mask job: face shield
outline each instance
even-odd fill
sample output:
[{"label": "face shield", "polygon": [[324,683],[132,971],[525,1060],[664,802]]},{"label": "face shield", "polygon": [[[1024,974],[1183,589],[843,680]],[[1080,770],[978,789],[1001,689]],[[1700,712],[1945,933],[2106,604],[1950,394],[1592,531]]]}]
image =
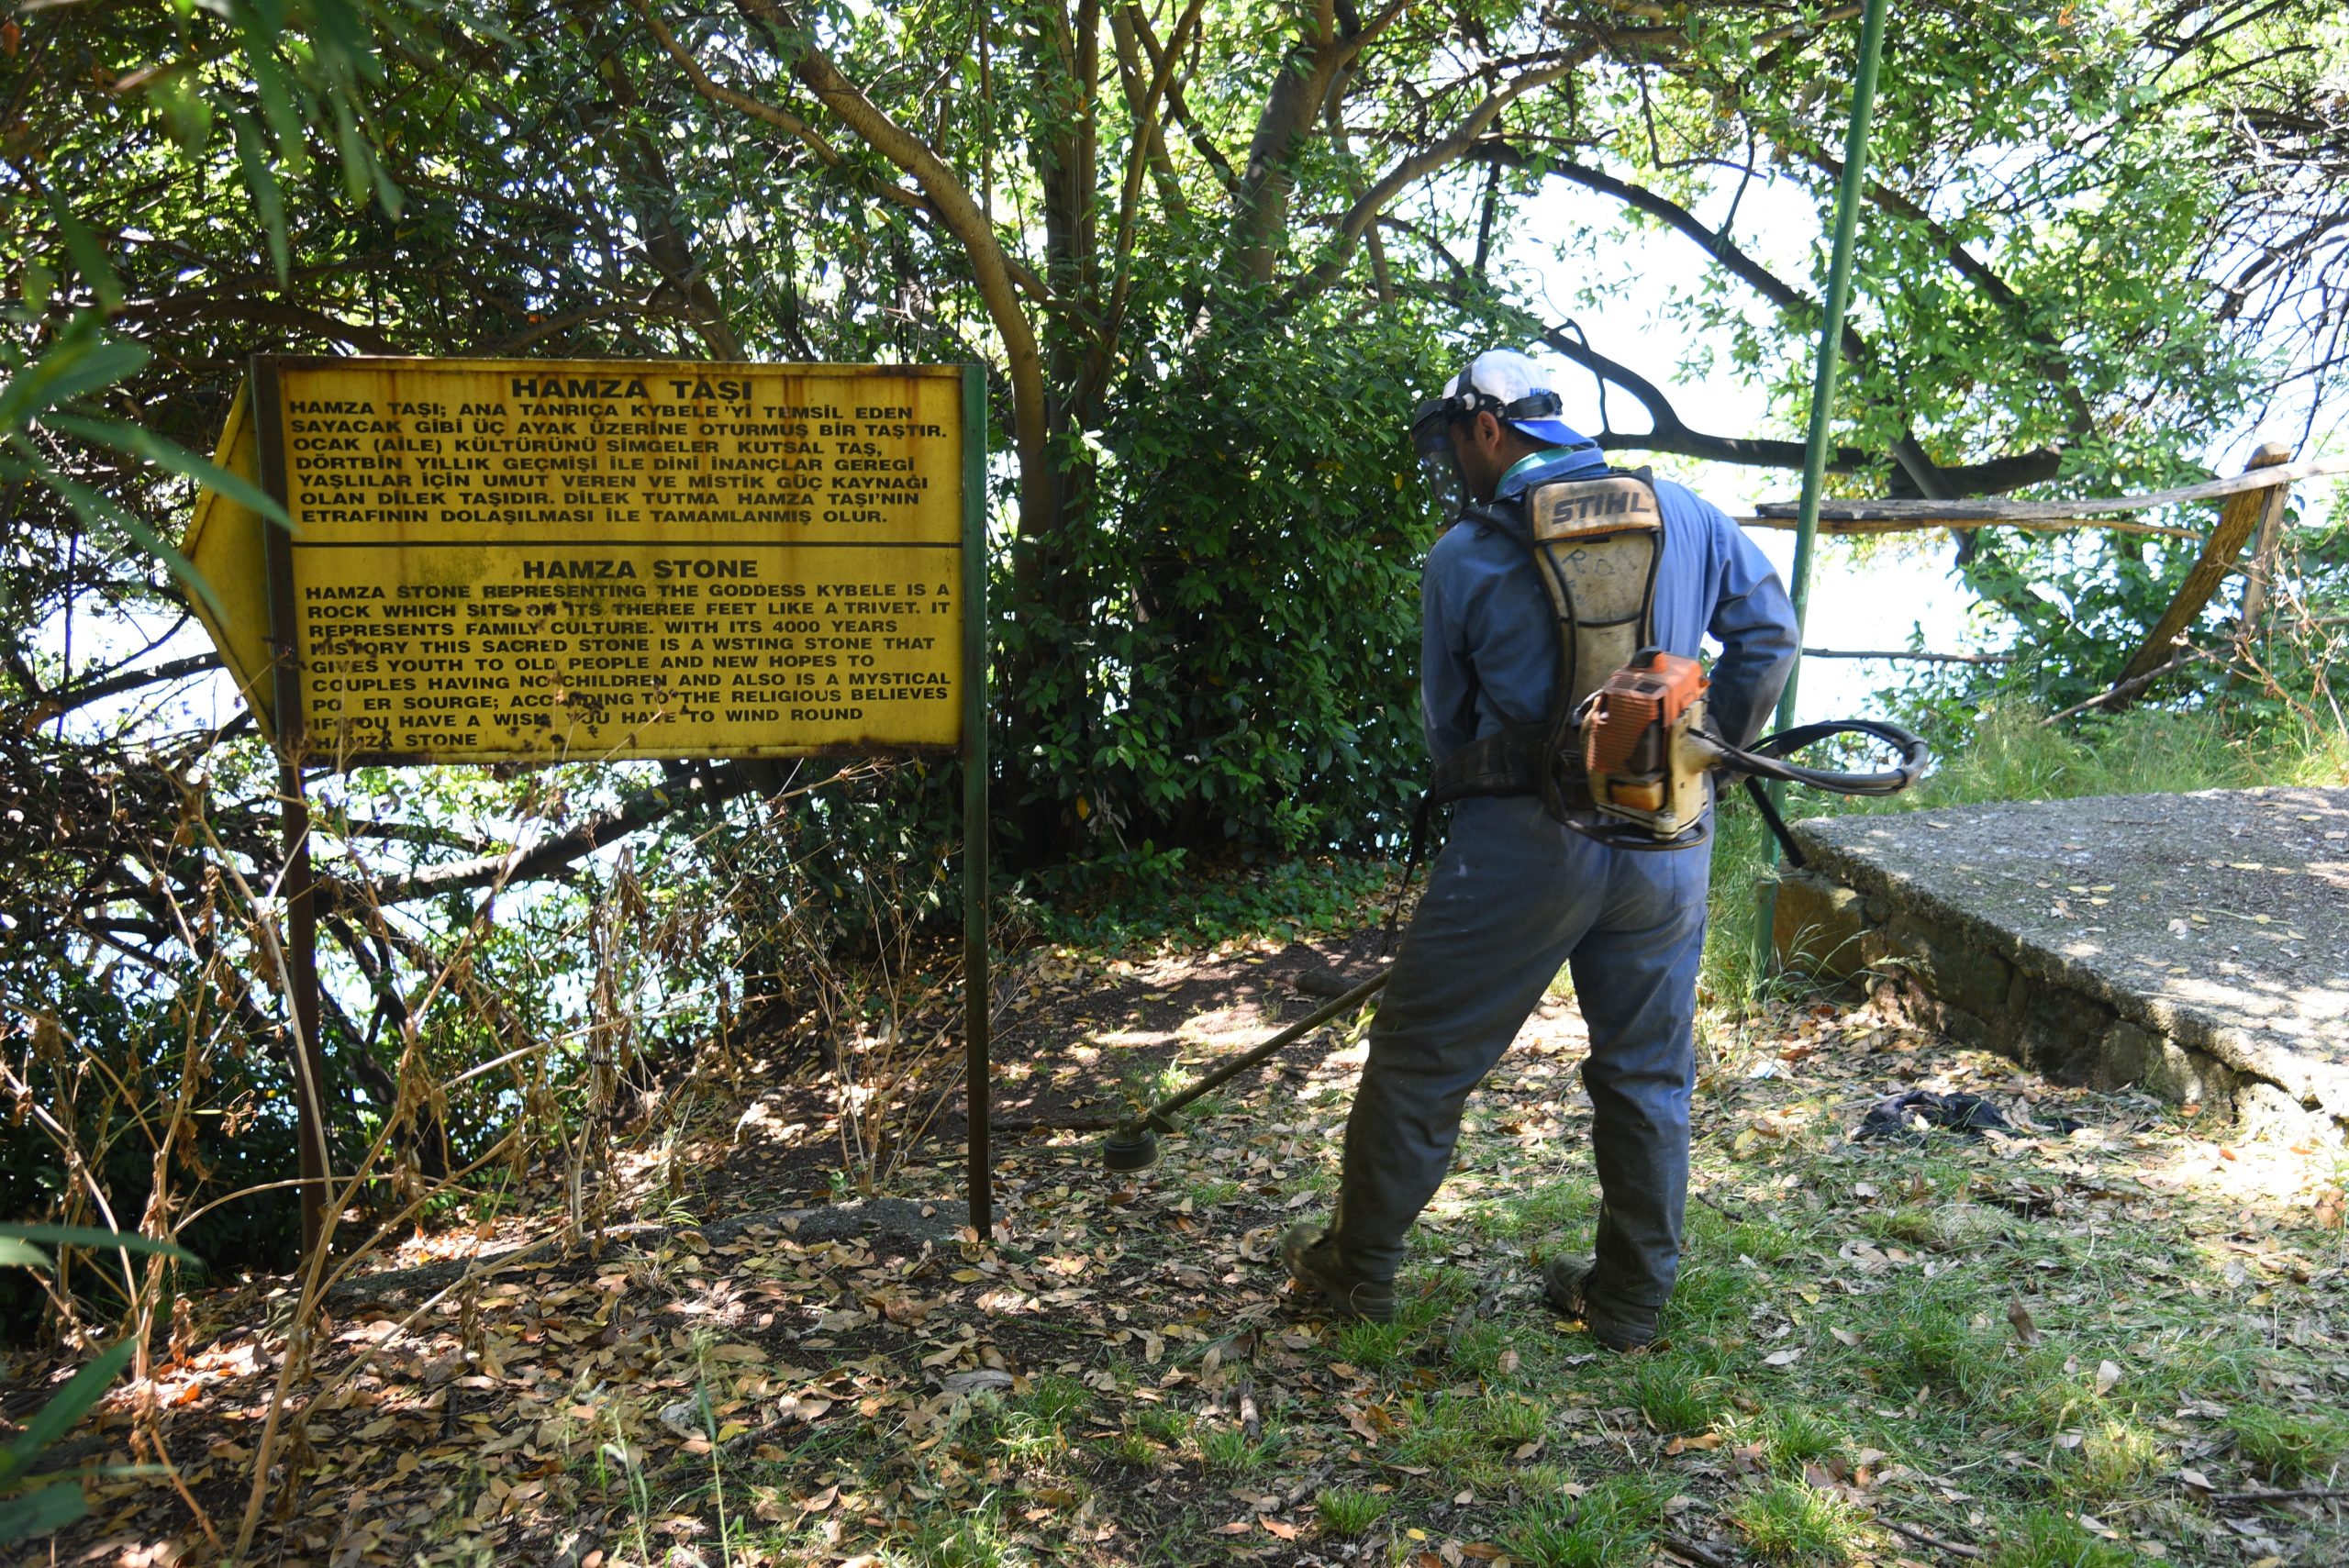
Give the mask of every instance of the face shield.
[{"label": "face shield", "polygon": [[[1451,440],[1451,428],[1454,423],[1486,412],[1538,441],[1549,437],[1563,406],[1555,392],[1539,388],[1508,403],[1472,385],[1463,387],[1466,372],[1452,384],[1460,389],[1419,404],[1410,427],[1414,450],[1431,498],[1445,518],[1458,517],[1470,498],[1470,489]],[[1575,433],[1559,424],[1555,428],[1562,437],[1573,438]],[[1575,438],[1566,444],[1588,445]]]},{"label": "face shield", "polygon": [[1448,433],[1455,412],[1454,401],[1447,397],[1424,400],[1415,412],[1411,430],[1414,450],[1431,499],[1446,519],[1457,516],[1465,505],[1465,487]]}]

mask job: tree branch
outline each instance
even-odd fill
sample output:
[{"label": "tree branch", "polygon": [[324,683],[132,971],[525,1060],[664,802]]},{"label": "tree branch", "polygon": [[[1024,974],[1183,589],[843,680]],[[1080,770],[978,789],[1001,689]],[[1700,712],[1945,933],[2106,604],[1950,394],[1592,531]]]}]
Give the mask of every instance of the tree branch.
[{"label": "tree branch", "polygon": [[[736,0],[744,15],[775,32],[789,57],[791,72],[843,125],[913,179],[948,232],[960,243],[972,270],[974,283],[1002,342],[1012,389],[1014,437],[1019,462],[1022,528],[1043,531],[1054,523],[1046,418],[1047,399],[1038,339],[1021,304],[1014,266],[986,217],[962,182],[936,152],[881,109],[841,72],[813,35],[779,0]],[[649,23],[652,21],[649,0],[634,0]]]},{"label": "tree branch", "polygon": [[145,669],[126,672],[56,690],[39,691],[6,717],[9,727],[36,728],[61,715],[99,700],[146,686],[223,668],[220,659],[215,653],[191,656]]},{"label": "tree branch", "polygon": [[[1135,134],[1141,141],[1163,206],[1176,221],[1187,220],[1191,211],[1164,139],[1163,94],[1145,95],[1144,83],[1157,79],[1158,65],[1144,68],[1142,49],[1135,23],[1136,6],[1121,6],[1109,12],[1109,23],[1119,68],[1119,77],[1134,123]],[[1172,66],[1165,72],[1166,94],[1173,92]]]},{"label": "tree branch", "polygon": [[[1321,115],[1333,83],[1360,53],[1408,7],[1398,0],[1356,32],[1340,30],[1333,5],[1323,0],[1297,44],[1289,49],[1261,111],[1236,191],[1232,256],[1242,279],[1259,284],[1271,282],[1281,235],[1286,228],[1287,201],[1295,182],[1294,150]],[[1341,231],[1341,251],[1349,251],[1361,232],[1377,215],[1374,206],[1350,233]]]},{"label": "tree branch", "polygon": [[115,314],[117,320],[146,324],[150,329],[167,323],[196,321],[217,317],[235,320],[238,324],[276,327],[306,333],[374,355],[400,355],[411,351],[411,346],[374,327],[352,322],[291,300],[242,295],[228,298],[206,294],[126,301]]},{"label": "tree branch", "polygon": [[[1687,428],[1659,389],[1627,368],[1545,327],[1543,341],[1622,387],[1646,406],[1657,428],[1646,439],[1602,433],[1601,447],[1650,450],[1746,464],[1795,468],[1801,466],[1803,447],[1799,442],[1708,436]],[[1936,499],[2007,491],[2052,479],[2060,472],[2061,453],[2048,447],[1998,457],[1980,463],[1944,466],[1932,460],[1910,433],[1886,453],[1876,454],[1841,448],[1830,458],[1831,472],[1854,472],[1888,457],[1920,495]],[[1783,309],[1817,309],[1816,300],[1770,272],[1719,231],[1666,196],[1578,162],[1547,164],[1548,172],[1657,217],[1704,247],[1722,267]],[[1494,159],[1520,168],[1531,164],[1524,152],[1499,139],[1488,139],[1471,150],[1470,157]],[[1848,324],[1842,333],[1843,354],[1857,364],[1869,362],[1870,345]]]},{"label": "tree branch", "polygon": [[[2002,314],[2018,335],[2028,335],[2030,328],[2027,304],[1987,262],[1971,253],[1956,235],[1918,204],[1874,180],[1867,181],[1866,195],[1871,204],[1919,226],[1939,246],[1954,271],[1973,284]],[[2093,427],[2093,417],[2085,394],[2080,390],[2070,361],[2056,346],[2038,342],[2040,364],[2058,390],[2074,435],[2087,434]],[[1841,159],[1817,149],[1806,150],[1807,159],[1820,171],[1840,182],[1845,166]]]},{"label": "tree branch", "polygon": [[1355,201],[1341,221],[1330,252],[1297,287],[1292,295],[1309,295],[1326,288],[1341,276],[1354,246],[1387,204],[1418,180],[1460,159],[1484,136],[1506,107],[1524,95],[1571,72],[1589,58],[1596,46],[1585,46],[1549,64],[1526,70],[1489,94],[1449,136],[1400,158],[1379,181]]},{"label": "tree branch", "polygon": [[[1156,127],[1158,106],[1170,86],[1174,63],[1203,11],[1205,0],[1190,0],[1170,35],[1170,46],[1139,99],[1130,98],[1135,125],[1120,194],[1118,229],[1113,255],[1116,271],[1110,296],[1073,402],[1079,407],[1090,407],[1094,395],[1107,380],[1130,295],[1132,273],[1132,243],[1139,217],[1140,196]],[[1120,6],[1119,16],[1133,8]]]},{"label": "tree branch", "polygon": [[614,808],[529,849],[430,866],[382,884],[367,897],[361,888],[345,882],[324,884],[335,910],[359,911],[372,905],[385,906],[441,895],[547,877],[607,845],[680,812],[728,800],[754,787],[749,771],[737,762],[637,793]]},{"label": "tree branch", "polygon": [[[1170,79],[1166,106],[1204,161],[1212,168],[1228,192],[1236,193],[1240,185],[1240,177],[1222,150],[1206,135],[1189,108],[1180,80]],[[1146,15],[1137,6],[1129,10],[1138,39],[1155,70],[1163,59],[1176,58],[1159,42]]]},{"label": "tree branch", "polygon": [[675,296],[712,358],[735,362],[745,358],[743,347],[694,251],[692,240],[679,214],[675,185],[662,149],[632,116],[640,105],[635,83],[604,24],[603,9],[593,0],[563,0],[569,21],[594,58],[594,70],[608,99],[604,105],[582,106],[580,112],[606,138],[609,153],[629,178],[625,182],[645,252],[661,277],[663,288]]},{"label": "tree branch", "polygon": [[[1631,394],[1648,412],[1653,428],[1645,435],[1602,430],[1596,439],[1602,449],[1659,452],[1750,466],[1799,469],[1804,462],[1805,446],[1799,441],[1719,436],[1693,430],[1686,425],[1665,393],[1644,376],[1552,326],[1531,321],[1543,344]],[[1875,455],[1856,448],[1838,447],[1830,454],[1829,471],[1844,473],[1867,468]]]},{"label": "tree branch", "polygon": [[[1661,194],[1582,163],[1567,161],[1546,163],[1546,172],[1658,218],[1704,249],[1722,268],[1783,310],[1818,311],[1819,302],[1803,290],[1776,275],[1731,240],[1726,233],[1709,227],[1687,208]],[[1497,159],[1513,167],[1532,167],[1532,160],[1503,139],[1490,139],[1471,150],[1470,157]],[[1842,337],[1843,356],[1855,363],[1868,363],[1872,355],[1865,340],[1847,324]]]},{"label": "tree branch", "polygon": [[[943,223],[945,215],[923,194],[884,180],[863,179],[843,152],[818,131],[785,109],[714,81],[698,60],[650,9],[650,0],[629,0],[658,44],[677,63],[696,93],[709,101],[748,115],[799,139],[827,168],[852,178],[857,186],[931,223]],[[1041,304],[1049,302],[1043,281],[1008,254],[1002,263],[1020,292]]]}]

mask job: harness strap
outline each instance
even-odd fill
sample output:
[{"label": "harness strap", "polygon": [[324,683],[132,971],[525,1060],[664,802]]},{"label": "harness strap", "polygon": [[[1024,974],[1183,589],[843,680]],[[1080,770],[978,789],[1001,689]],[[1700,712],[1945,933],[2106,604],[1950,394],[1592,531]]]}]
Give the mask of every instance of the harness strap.
[{"label": "harness strap", "polygon": [[[1578,701],[1615,667],[1581,672],[1578,666],[1604,659],[1582,642],[1620,641],[1625,654],[1646,642],[1662,553],[1661,514],[1650,471],[1645,468],[1539,485],[1520,501],[1465,506],[1458,520],[1491,526],[1523,547],[1555,609],[1558,630],[1556,675],[1548,710],[1538,721],[1506,726],[1469,743],[1437,763],[1415,808],[1403,879],[1385,925],[1384,952],[1425,851],[1434,806],[1474,796],[1540,795],[1550,817],[1564,824],[1575,813],[1596,810],[1575,736]],[[1628,527],[1641,512],[1650,520],[1636,527],[1656,530],[1642,571],[1618,589],[1630,588],[1630,596],[1614,614],[1594,615],[1577,603],[1566,557],[1577,541],[1608,536]]]}]

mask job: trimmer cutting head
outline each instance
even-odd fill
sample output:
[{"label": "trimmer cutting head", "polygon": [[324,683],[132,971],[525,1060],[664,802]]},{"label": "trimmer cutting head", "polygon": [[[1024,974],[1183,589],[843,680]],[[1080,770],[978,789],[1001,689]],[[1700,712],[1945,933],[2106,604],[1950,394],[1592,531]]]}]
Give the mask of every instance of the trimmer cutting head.
[{"label": "trimmer cutting head", "polygon": [[1103,1167],[1111,1172],[1131,1172],[1148,1169],[1154,1164],[1158,1157],[1157,1137],[1152,1129],[1120,1129],[1111,1132],[1105,1140],[1102,1148]]}]

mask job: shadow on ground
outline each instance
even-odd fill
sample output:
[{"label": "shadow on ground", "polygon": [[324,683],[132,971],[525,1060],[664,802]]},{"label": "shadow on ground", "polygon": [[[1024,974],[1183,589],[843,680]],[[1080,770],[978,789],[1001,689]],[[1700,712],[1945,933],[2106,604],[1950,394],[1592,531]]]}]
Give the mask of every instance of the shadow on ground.
[{"label": "shadow on ground", "polygon": [[[808,1186],[735,1184],[735,1219],[717,1225],[732,1172],[790,1123],[713,1108],[700,1144],[702,1223],[613,1238],[600,1255],[531,1262],[429,1307],[361,1288],[336,1308],[303,1420],[297,1479],[264,1532],[272,1559],[331,1563],[785,1564],[1272,1563],[1719,1563],[2309,1564],[2349,1560],[2341,1468],[2349,1458],[2341,1177],[2331,1154],[2246,1144],[2137,1095],[2067,1090],[1865,1010],[1807,1002],[1707,1034],[1688,1258],[1663,1350],[1615,1358],[1540,1304],[1532,1262],[1586,1242],[1594,1203],[1572,1006],[1546,1005],[1473,1107],[1458,1168],[1417,1237],[1398,1324],[1343,1327],[1295,1309],[1270,1254],[1281,1227],[1327,1207],[1362,1020],[1331,1026],[1216,1101],[1139,1176],[1102,1174],[1091,1138],[1041,1130],[1001,1150],[1001,1246],[954,1239],[960,1151],[930,1146],[899,1172],[900,1222],[858,1229],[811,1222]],[[1008,1115],[1094,1116],[1314,1005],[1293,983],[1334,949],[1039,971],[1007,1019]],[[282,1342],[260,1301],[202,1303],[188,1350],[157,1373],[173,1457],[196,1502],[222,1516],[242,1497]],[[158,1563],[200,1549],[185,1503],[151,1477],[97,1482],[97,1507],[58,1560]],[[2008,1132],[1853,1142],[1869,1104],[1909,1086],[1987,1095],[2015,1124]],[[785,1146],[776,1170],[819,1169]]]}]

